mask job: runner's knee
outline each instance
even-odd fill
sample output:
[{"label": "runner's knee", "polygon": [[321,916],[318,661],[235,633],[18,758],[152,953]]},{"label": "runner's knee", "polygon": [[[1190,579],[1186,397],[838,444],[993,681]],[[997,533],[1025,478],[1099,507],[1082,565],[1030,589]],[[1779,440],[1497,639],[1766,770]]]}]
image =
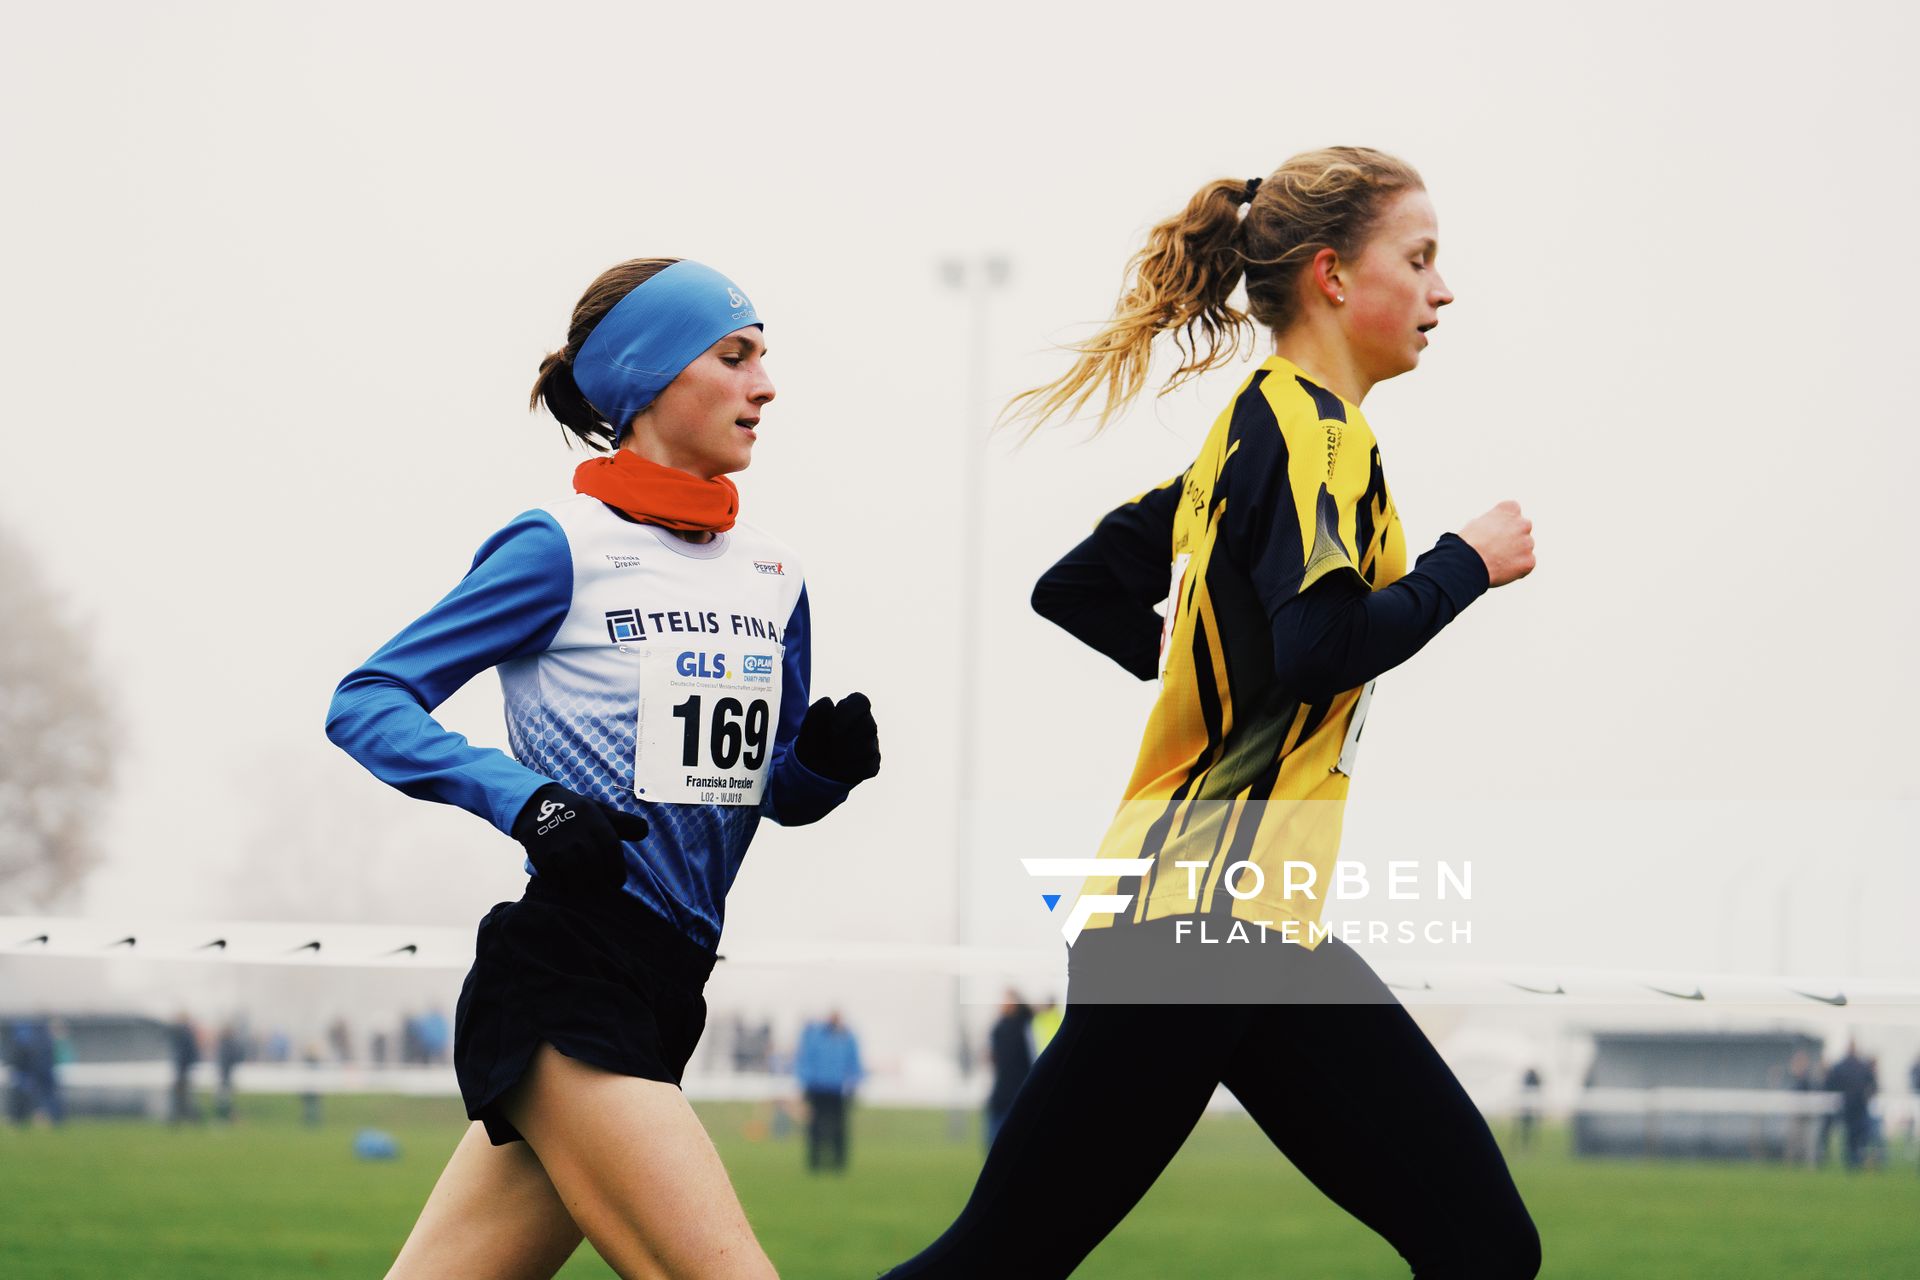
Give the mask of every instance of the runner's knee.
[{"label": "runner's knee", "polygon": [[1457,1238],[1460,1245],[1459,1251],[1431,1264],[1415,1267],[1416,1280],[1533,1280],[1540,1272],[1542,1261],[1541,1244],[1537,1229],[1523,1208],[1514,1215],[1481,1219],[1465,1224]]},{"label": "runner's knee", "polygon": [[1502,1228],[1499,1235],[1493,1238],[1493,1248],[1481,1273],[1493,1280],[1533,1280],[1542,1268],[1542,1247],[1537,1229],[1529,1216],[1522,1210],[1517,1218]]}]

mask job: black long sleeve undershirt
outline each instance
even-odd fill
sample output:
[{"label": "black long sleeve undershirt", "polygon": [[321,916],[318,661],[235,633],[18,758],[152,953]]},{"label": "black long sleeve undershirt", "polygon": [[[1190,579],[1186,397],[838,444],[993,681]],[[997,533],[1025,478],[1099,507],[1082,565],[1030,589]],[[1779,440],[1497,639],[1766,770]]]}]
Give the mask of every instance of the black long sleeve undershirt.
[{"label": "black long sleeve undershirt", "polygon": [[[1418,560],[1413,570],[1385,589],[1371,590],[1352,572],[1331,573],[1283,604],[1272,617],[1276,679],[1311,703],[1359,686],[1409,659],[1489,587],[1486,567],[1480,555],[1454,533],[1446,533]],[[1042,575],[1031,596],[1034,609],[1141,680],[1157,679],[1161,617],[1155,610],[1151,576],[1139,572],[1131,552],[1097,530]]]},{"label": "black long sleeve undershirt", "polygon": [[1030,597],[1033,609],[1141,680],[1156,680],[1162,617],[1151,605],[1129,595],[1097,547],[1097,534],[1078,544],[1040,577]]}]

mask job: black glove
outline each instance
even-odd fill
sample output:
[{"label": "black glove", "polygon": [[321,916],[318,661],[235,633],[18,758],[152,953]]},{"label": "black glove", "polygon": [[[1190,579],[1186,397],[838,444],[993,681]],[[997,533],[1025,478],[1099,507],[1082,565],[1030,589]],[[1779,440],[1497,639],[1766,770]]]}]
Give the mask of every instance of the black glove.
[{"label": "black glove", "polygon": [[552,782],[536,790],[516,819],[510,834],[524,846],[537,873],[557,888],[618,889],[624,884],[627,870],[621,842],[643,839],[649,828],[644,818],[600,805]]},{"label": "black glove", "polygon": [[849,787],[877,775],[881,763],[876,727],[867,695],[857,692],[844,697],[837,705],[832,698],[821,698],[808,709],[792,750],[808,770]]}]

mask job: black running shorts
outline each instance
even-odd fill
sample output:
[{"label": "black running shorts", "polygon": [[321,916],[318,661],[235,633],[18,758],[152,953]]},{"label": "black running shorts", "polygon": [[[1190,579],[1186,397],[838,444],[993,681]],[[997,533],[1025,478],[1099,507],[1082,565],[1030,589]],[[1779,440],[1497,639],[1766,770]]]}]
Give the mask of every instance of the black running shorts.
[{"label": "black running shorts", "polygon": [[468,1116],[481,1121],[495,1146],[521,1140],[522,1135],[500,1113],[499,1102],[522,1077],[543,1041],[571,1058],[616,1073],[678,1085],[705,1025],[704,988],[716,957],[625,892],[576,893],[547,889],[534,877],[521,901],[497,904],[479,925],[474,964],[464,983],[455,1015],[454,1065]]}]

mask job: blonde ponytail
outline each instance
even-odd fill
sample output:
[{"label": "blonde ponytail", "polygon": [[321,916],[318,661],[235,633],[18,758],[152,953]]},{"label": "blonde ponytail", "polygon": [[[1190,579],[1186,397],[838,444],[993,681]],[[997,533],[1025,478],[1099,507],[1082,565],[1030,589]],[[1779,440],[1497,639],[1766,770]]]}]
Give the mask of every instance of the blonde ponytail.
[{"label": "blonde ponytail", "polygon": [[[1257,322],[1278,334],[1295,319],[1294,282],[1301,268],[1324,246],[1355,256],[1390,197],[1423,185],[1417,171],[1399,159],[1368,148],[1334,147],[1296,155],[1263,180],[1218,179],[1203,186],[1180,213],[1156,225],[1129,264],[1116,312],[1092,339],[1068,347],[1077,357],[1062,378],[1015,395],[1002,414],[1002,422],[1026,421],[1029,436],[1053,418],[1077,416],[1098,393],[1103,397],[1095,431],[1126,409],[1146,386],[1155,337],[1170,330],[1182,361],[1156,393],[1163,396],[1188,380],[1229,362],[1256,337]],[[1228,299],[1244,277],[1247,286],[1248,310],[1236,309]]]},{"label": "blonde ponytail", "polygon": [[1183,360],[1160,394],[1231,359],[1254,328],[1248,316],[1227,302],[1244,271],[1235,242],[1250,183],[1222,178],[1204,186],[1178,215],[1157,224],[1128,265],[1122,293],[1112,318],[1094,338],[1068,347],[1079,354],[1068,372],[1055,382],[1020,393],[1006,406],[1005,420],[1027,419],[1029,435],[1055,415],[1076,416],[1097,393],[1104,393],[1097,430],[1134,400],[1146,384],[1154,339],[1170,328]]}]

